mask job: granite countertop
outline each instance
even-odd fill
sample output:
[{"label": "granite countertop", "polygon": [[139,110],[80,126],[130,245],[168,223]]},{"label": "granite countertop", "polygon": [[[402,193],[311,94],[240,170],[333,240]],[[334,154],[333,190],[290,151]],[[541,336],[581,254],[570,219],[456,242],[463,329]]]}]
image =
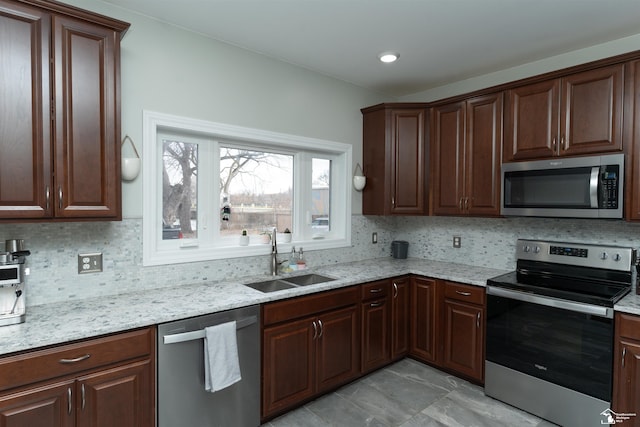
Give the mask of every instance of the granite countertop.
[{"label": "granite countertop", "polygon": [[27,307],[27,318],[25,323],[0,327],[0,354],[6,354],[93,337],[176,320],[333,289],[406,274],[414,274],[466,283],[484,287],[487,279],[505,273],[501,270],[419,259],[405,259],[382,258],[376,259],[318,267],[297,274],[317,273],[337,279],[319,284],[294,288],[270,293],[263,293],[242,284],[269,279],[268,275],[193,284],[180,284],[174,287],[168,287],[95,298],[68,301]]},{"label": "granite countertop", "polygon": [[[363,261],[324,266],[280,277],[299,274],[316,273],[331,277],[337,280],[309,286],[298,287],[265,294],[242,284],[271,279],[267,275],[192,284],[181,284],[174,286],[88,299],[82,299],[28,307],[26,323],[0,327],[0,355],[33,349],[162,323],[257,304],[334,289],[407,274],[413,274],[485,287],[487,279],[503,274],[508,271],[460,264],[412,258],[402,260],[390,258],[381,258]],[[640,297],[633,292],[616,304],[615,310],[640,315]]]}]

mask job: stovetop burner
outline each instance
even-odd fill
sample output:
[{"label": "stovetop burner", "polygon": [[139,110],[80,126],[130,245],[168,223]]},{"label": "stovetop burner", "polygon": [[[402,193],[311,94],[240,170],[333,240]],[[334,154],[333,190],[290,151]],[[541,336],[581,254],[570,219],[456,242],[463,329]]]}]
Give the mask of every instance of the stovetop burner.
[{"label": "stovetop burner", "polygon": [[635,267],[636,254],[634,249],[610,246],[548,242],[524,240],[517,240],[517,270],[488,280],[488,285],[560,299],[597,305],[611,307],[629,292],[637,278]]}]

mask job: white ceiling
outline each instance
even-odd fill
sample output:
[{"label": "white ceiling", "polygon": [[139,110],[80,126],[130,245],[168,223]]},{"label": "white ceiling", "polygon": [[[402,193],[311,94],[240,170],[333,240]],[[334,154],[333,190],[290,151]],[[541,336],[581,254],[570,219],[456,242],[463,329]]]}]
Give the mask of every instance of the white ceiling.
[{"label": "white ceiling", "polygon": [[[370,89],[396,97],[418,92],[449,83],[538,60],[544,58],[640,33],[640,0],[104,0],[110,3],[204,34],[216,39]],[[378,63],[377,54],[389,50],[398,52],[401,58],[394,64]]]}]

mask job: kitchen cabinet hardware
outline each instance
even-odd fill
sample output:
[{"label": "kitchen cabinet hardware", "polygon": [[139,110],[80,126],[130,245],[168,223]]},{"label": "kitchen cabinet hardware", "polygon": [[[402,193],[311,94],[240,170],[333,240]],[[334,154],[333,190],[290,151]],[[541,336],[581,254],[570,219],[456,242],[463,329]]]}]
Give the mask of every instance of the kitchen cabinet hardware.
[{"label": "kitchen cabinet hardware", "polygon": [[626,348],[627,347],[623,347],[621,363],[623,368],[625,365]]},{"label": "kitchen cabinet hardware", "polygon": [[397,298],[398,296],[398,286],[396,282],[394,281],[392,285],[394,291],[393,298]]},{"label": "kitchen cabinet hardware", "polygon": [[478,328],[480,328],[480,312],[477,313],[476,326]]},{"label": "kitchen cabinet hardware", "polygon": [[375,303],[370,303],[370,307],[375,308],[375,307],[379,307],[383,305],[383,303],[377,302],[373,302]]},{"label": "kitchen cabinet hardware", "polygon": [[379,288],[375,289],[370,289],[369,292],[372,293],[379,293],[383,291],[383,289],[382,288]]},{"label": "kitchen cabinet hardware", "polygon": [[84,382],[81,386],[81,409],[84,410],[86,405],[86,394],[85,385]]},{"label": "kitchen cabinet hardware", "polygon": [[314,333],[312,339],[315,340],[318,336],[318,327],[316,322],[315,319],[312,323],[313,329],[314,329]]},{"label": "kitchen cabinet hardware", "polygon": [[469,292],[467,292],[456,290],[456,294],[464,296],[469,296],[472,294]]},{"label": "kitchen cabinet hardware", "polygon": [[59,188],[58,200],[59,198],[59,209],[62,210],[63,204],[63,190],[61,186]]},{"label": "kitchen cabinet hardware", "polygon": [[318,318],[319,329],[319,333],[318,338],[321,338],[323,334],[324,330],[323,324],[321,320],[319,319]]},{"label": "kitchen cabinet hardware", "polygon": [[48,184],[46,187],[45,185],[45,209],[47,212],[50,208],[50,188]]},{"label": "kitchen cabinet hardware", "polygon": [[67,397],[68,401],[67,410],[69,416],[70,414],[71,416],[73,407],[72,406],[72,388],[70,387],[68,387],[67,392]]},{"label": "kitchen cabinet hardware", "polygon": [[64,364],[71,364],[80,362],[88,359],[92,356],[90,354],[86,354],[76,358],[70,359],[64,358],[59,360],[59,363]]}]

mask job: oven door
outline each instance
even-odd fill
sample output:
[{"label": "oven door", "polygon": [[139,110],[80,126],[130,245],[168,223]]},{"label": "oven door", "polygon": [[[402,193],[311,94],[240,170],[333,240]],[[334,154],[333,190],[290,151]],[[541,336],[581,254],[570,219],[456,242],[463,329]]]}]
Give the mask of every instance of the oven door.
[{"label": "oven door", "polygon": [[612,384],[612,359],[614,334],[613,309],[534,295],[493,286],[487,286],[487,328],[486,357],[487,361],[596,398],[607,402],[611,402]]}]

